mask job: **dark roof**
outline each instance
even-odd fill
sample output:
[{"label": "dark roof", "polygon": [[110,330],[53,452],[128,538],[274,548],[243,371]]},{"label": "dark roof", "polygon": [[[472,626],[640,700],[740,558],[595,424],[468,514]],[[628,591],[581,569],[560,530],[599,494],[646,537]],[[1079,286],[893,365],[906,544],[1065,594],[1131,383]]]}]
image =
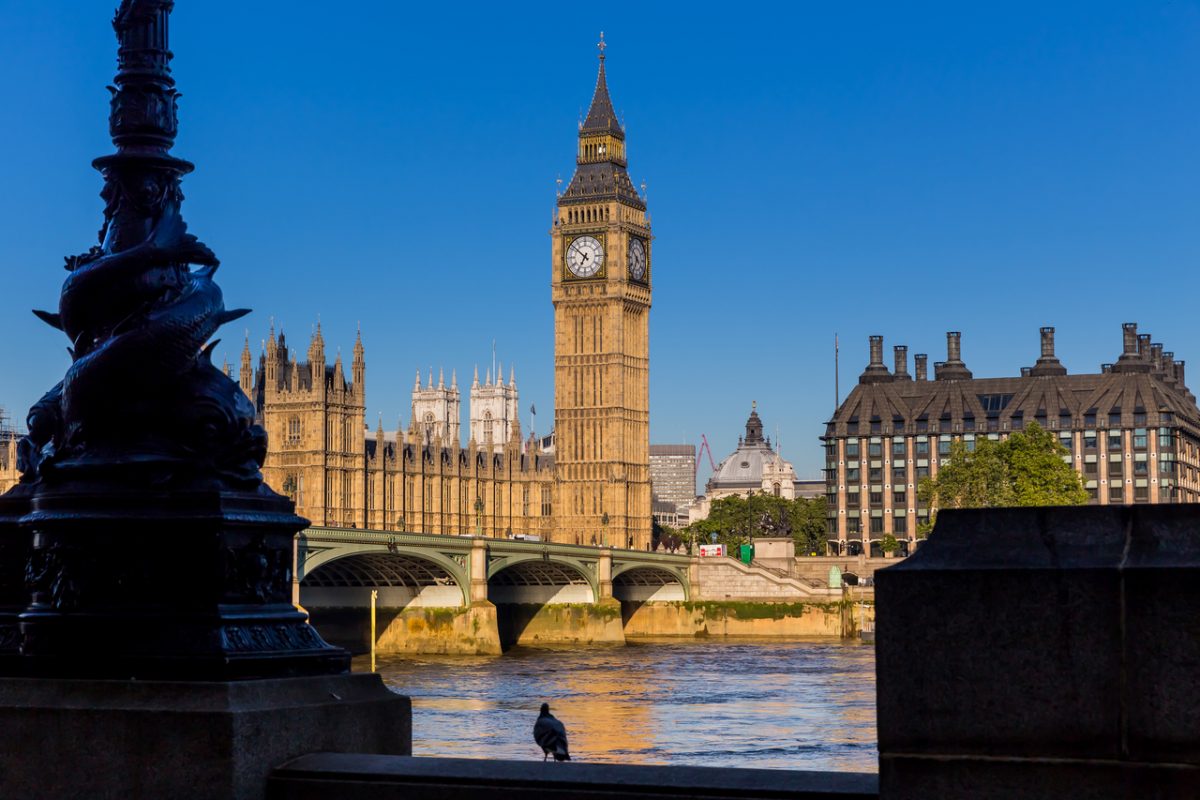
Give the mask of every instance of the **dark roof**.
[{"label": "dark roof", "polygon": [[[871,433],[871,422],[878,422],[881,434],[906,425],[909,433],[916,422],[923,419],[934,424],[943,419],[958,421],[973,417],[976,431],[1010,430],[1014,416],[1028,422],[1043,417],[1057,426],[1063,413],[1071,417],[1070,427],[1083,427],[1085,414],[1097,415],[1096,427],[1108,427],[1110,414],[1121,414],[1121,427],[1133,427],[1133,414],[1145,413],[1145,426],[1160,425],[1162,412],[1173,414],[1176,420],[1200,427],[1200,410],[1187,390],[1161,371],[1141,372],[1035,376],[960,380],[906,381],[866,383],[857,385],[837,411],[830,425],[829,435],[846,435],[848,423],[857,422],[859,436]],[[988,426],[989,419],[997,422],[995,427]],[[940,432],[931,424],[928,432]]]},{"label": "dark roof", "polygon": [[599,200],[616,198],[626,205],[645,210],[645,204],[635,188],[624,167],[612,161],[604,161],[580,164],[560,200],[561,204],[592,202]]},{"label": "dark roof", "polygon": [[696,456],[696,449],[695,445],[656,445],[652,444],[650,447],[650,456],[660,455],[664,456],[675,455],[685,455]]},{"label": "dark roof", "polygon": [[[575,173],[559,201],[563,205],[616,199],[627,205],[645,211],[645,205],[628,174],[623,162],[614,155],[612,160],[592,161],[578,164]],[[601,60],[595,92],[587,115],[579,131],[580,137],[598,134],[608,134],[624,141],[624,132],[616,117],[607,86],[603,56]]]},{"label": "dark roof", "polygon": [[587,115],[581,127],[581,133],[609,133],[620,139],[624,139],[624,132],[618,120],[614,110],[607,86],[603,53],[601,55],[597,81],[592,101]]}]

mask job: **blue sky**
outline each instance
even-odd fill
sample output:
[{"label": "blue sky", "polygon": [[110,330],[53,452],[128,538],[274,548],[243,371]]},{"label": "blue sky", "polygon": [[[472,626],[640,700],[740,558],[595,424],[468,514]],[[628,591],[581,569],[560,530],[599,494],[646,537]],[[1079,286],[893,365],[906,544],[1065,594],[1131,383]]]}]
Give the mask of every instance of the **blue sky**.
[{"label": "blue sky", "polygon": [[[941,360],[946,330],[962,330],[964,359],[977,376],[1010,375],[1036,360],[1039,325],[1056,325],[1059,355],[1071,371],[1091,371],[1120,353],[1120,323],[1135,320],[1181,358],[1200,362],[1200,323],[1194,310],[1200,243],[1200,5],[1192,1],[1096,2],[763,4],[743,13],[727,4],[403,4],[373,0],[347,6],[307,0],[180,0],[173,16],[174,67],[183,95],[177,154],[198,164],[184,185],[189,226],[220,255],[227,302],[256,312],[225,330],[219,352],[235,362],[247,324],[256,350],[272,315],[302,349],[319,314],[329,350],[349,352],[361,321],[368,360],[368,422],[406,420],[414,369],[458,368],[460,381],[490,361],[493,338],[503,363],[515,362],[524,410],[536,402],[539,430],[548,430],[553,397],[549,230],[556,177],[572,175],[577,120],[595,86],[597,33],[605,30],[613,102],[626,117],[631,176],[647,182],[656,238],[651,380],[652,442],[697,441],[706,432],[718,459],[734,447],[752,400],[801,473],[819,474],[819,435],[834,405],[832,337],[841,335],[843,396],[866,362],[868,334],[882,333],[887,350],[900,343]],[[5,76],[0,144],[0,231],[4,244],[0,305],[0,404],[20,415],[66,367],[65,340],[28,313],[56,303],[63,256],[90,247],[101,219],[100,180],[89,161],[108,152],[106,84],[114,73],[113,0],[0,1],[0,69]]]}]

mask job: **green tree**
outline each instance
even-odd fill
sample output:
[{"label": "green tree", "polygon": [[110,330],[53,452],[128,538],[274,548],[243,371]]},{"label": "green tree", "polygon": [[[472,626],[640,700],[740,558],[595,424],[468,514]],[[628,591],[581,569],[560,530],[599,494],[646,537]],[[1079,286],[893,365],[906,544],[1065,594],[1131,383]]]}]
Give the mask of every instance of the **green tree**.
[{"label": "green tree", "polygon": [[932,528],[937,509],[1020,506],[1080,505],[1087,502],[1088,495],[1079,475],[1063,458],[1068,452],[1055,437],[1034,422],[1025,430],[1012,433],[1003,443],[981,438],[972,451],[961,441],[953,442],[948,462],[939,469],[936,478],[923,478],[918,489],[918,498],[932,510],[929,521],[918,528],[918,535],[924,537]]},{"label": "green tree", "polygon": [[1083,505],[1088,501],[1088,494],[1079,475],[1071,465],[1062,458],[1070,454],[1051,433],[1032,423],[1026,431],[1012,434],[1001,446],[1015,497],[1015,506]]},{"label": "green tree", "polygon": [[791,535],[796,542],[797,554],[824,553],[825,517],[825,500],[821,498],[811,500],[800,498],[789,500],[769,494],[756,493],[747,497],[733,496],[718,499],[712,503],[708,517],[691,524],[682,531],[685,540],[709,543],[713,533],[717,535],[717,542],[732,547],[749,542],[754,537]]},{"label": "green tree", "polygon": [[797,498],[791,502],[789,510],[792,534],[796,544],[797,555],[824,555],[826,547],[827,505],[824,497],[816,498]]}]

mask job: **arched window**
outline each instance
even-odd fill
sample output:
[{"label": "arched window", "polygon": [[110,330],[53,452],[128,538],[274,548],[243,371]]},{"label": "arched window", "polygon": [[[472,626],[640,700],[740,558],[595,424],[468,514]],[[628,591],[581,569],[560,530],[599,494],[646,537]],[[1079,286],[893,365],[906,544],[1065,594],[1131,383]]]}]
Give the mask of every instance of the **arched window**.
[{"label": "arched window", "polygon": [[287,440],[288,444],[294,445],[299,443],[301,438],[301,421],[299,416],[294,416],[289,419],[288,426]]},{"label": "arched window", "polygon": [[434,430],[434,417],[432,413],[426,413],[424,419],[425,439],[427,445],[432,442]]},{"label": "arched window", "polygon": [[781,486],[778,482],[773,484],[773,490],[774,496],[779,497],[781,494]]},{"label": "arched window", "polygon": [[494,426],[492,412],[486,411],[484,417],[483,425],[484,437],[485,440],[492,438]]}]

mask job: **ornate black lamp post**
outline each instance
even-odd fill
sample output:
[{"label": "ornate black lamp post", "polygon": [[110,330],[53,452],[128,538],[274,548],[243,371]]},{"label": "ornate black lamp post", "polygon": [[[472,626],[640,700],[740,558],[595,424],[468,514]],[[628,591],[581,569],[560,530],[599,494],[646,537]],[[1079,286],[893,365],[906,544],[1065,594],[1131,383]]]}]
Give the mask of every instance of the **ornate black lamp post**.
[{"label": "ornate black lamp post", "polygon": [[117,151],[93,163],[103,173],[105,208],[98,246],[65,260],[68,272],[56,312],[35,312],[69,338],[73,363],[60,381],[28,413],[29,434],[20,444],[21,484],[0,502],[0,555],[11,566],[10,552],[31,545],[25,576],[28,606],[19,616],[19,658],[11,658],[16,643],[12,570],[0,569],[0,650],[8,640],[10,660],[39,676],[225,680],[339,672],[348,670],[348,654],[327,645],[290,601],[293,534],[308,524],[294,513],[293,503],[264,486],[260,472],[268,440],[242,390],[210,362],[211,338],[221,325],[248,312],[227,310],[214,278],[219,259],[186,228],[181,213],[180,181],[193,165],[170,155],[177,129],[177,91],[169,70],[168,19],[174,0],[122,0],[113,23],[119,40],[119,68],[111,95],[110,131]]}]

